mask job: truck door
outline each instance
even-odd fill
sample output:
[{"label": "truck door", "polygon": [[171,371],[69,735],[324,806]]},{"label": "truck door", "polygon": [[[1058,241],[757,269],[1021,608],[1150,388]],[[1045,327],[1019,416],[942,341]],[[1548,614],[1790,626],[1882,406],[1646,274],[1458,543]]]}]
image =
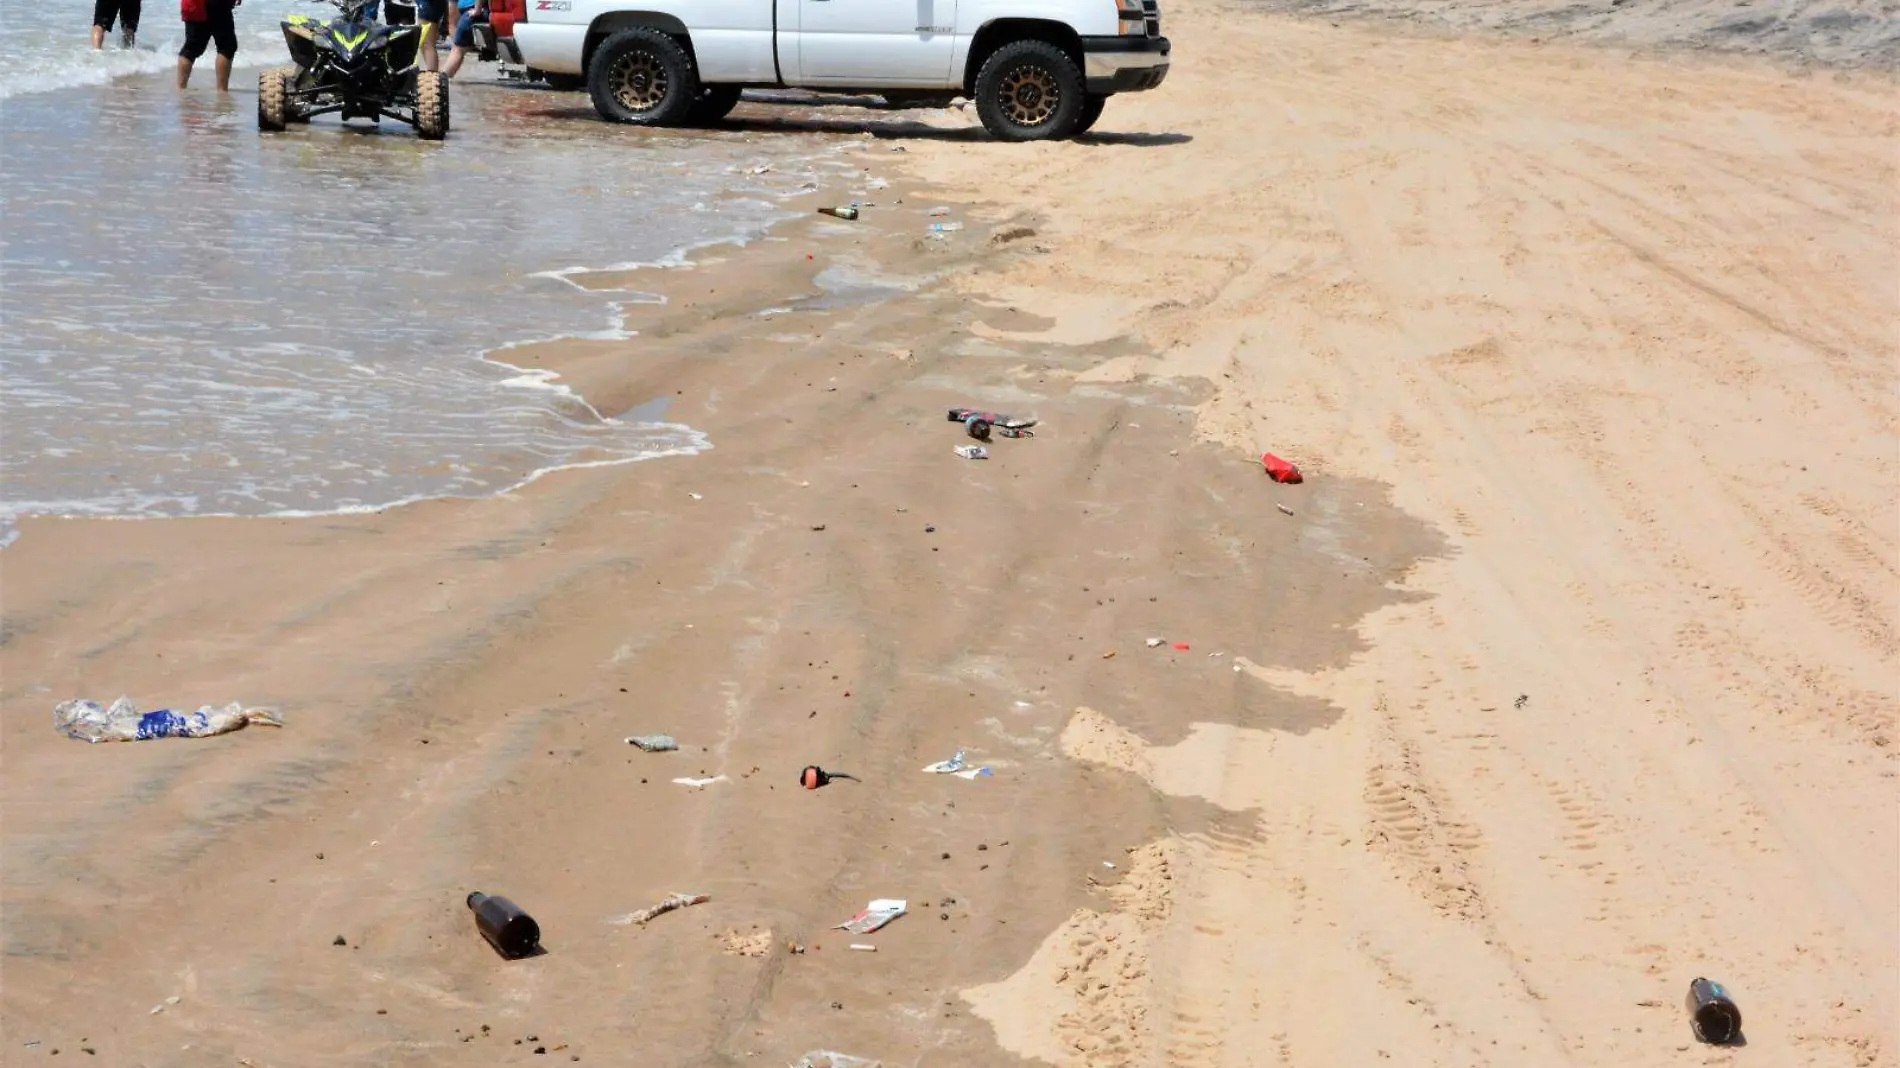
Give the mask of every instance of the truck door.
[{"label": "truck door", "polygon": [[799,7],[798,74],[793,84],[804,86],[949,88],[957,0],[795,0]]}]

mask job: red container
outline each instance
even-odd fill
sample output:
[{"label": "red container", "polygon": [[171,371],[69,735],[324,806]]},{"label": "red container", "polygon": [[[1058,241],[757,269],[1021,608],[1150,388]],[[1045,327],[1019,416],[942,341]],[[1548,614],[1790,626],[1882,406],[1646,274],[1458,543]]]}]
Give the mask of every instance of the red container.
[{"label": "red container", "polygon": [[1263,453],[1262,463],[1266,472],[1276,483],[1297,484],[1303,482],[1303,476],[1295,465],[1270,453]]}]

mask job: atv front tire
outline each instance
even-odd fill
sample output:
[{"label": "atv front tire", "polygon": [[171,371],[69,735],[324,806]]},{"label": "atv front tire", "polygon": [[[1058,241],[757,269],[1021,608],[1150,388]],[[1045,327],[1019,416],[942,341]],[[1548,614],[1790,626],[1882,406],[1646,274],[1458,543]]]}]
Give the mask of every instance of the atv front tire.
[{"label": "atv front tire", "polygon": [[975,82],[975,102],[981,123],[999,140],[1017,142],[1067,138],[1074,134],[1085,109],[1085,80],[1075,61],[1060,48],[1043,40],[1018,40],[1000,48],[984,62]]},{"label": "atv front tire", "polygon": [[699,99],[695,101],[687,119],[693,126],[713,126],[723,121],[739,102],[742,89],[735,85],[714,85],[705,87]]},{"label": "atv front tire", "polygon": [[703,92],[692,58],[676,39],[654,28],[640,27],[613,34],[595,50],[588,67],[588,90],[598,113],[609,121],[645,126],[677,126],[692,120],[693,111]]},{"label": "atv front tire", "polygon": [[446,137],[450,129],[449,79],[442,71],[417,71],[417,118],[416,126],[420,139],[439,141]]},{"label": "atv front tire", "polygon": [[288,77],[282,68],[271,68],[260,71],[258,93],[258,129],[268,132],[280,132],[286,129],[289,109],[288,92]]}]

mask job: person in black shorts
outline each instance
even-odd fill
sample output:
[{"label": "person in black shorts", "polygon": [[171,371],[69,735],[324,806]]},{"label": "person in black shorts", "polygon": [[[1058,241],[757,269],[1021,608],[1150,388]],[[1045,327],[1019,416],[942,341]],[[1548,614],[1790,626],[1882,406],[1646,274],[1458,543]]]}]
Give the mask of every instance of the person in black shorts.
[{"label": "person in black shorts", "polygon": [[234,21],[234,9],[242,0],[182,0],[181,13],[185,23],[185,40],[177,62],[177,85],[181,90],[187,87],[193,64],[214,40],[217,48],[216,72],[217,88],[219,92],[228,92],[231,67],[238,45]]},{"label": "person in black shorts", "polygon": [[141,10],[141,0],[95,0],[92,33],[92,46],[95,51],[102,50],[105,36],[117,21],[121,28],[121,47],[128,50],[134,46]]},{"label": "person in black shorts", "polygon": [[447,13],[446,0],[416,0],[414,7],[417,23],[421,26],[418,58],[423,68],[430,71],[438,70],[440,62],[435,43]]}]

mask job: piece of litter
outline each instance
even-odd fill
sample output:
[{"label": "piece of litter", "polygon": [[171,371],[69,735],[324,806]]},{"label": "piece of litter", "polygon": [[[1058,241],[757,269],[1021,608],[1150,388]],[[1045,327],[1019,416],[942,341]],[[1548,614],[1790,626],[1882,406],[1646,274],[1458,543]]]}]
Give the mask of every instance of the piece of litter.
[{"label": "piece of litter", "polygon": [[963,223],[954,221],[929,224],[929,233],[946,233],[959,231],[964,228]]},{"label": "piece of litter", "polygon": [[925,766],[922,770],[927,773],[938,774],[952,774],[962,771],[965,766],[965,755],[963,750],[958,750],[954,757]]},{"label": "piece of litter", "polygon": [[944,217],[950,214],[951,209],[946,206],[939,206],[929,209],[928,215],[932,217]]},{"label": "piece of litter", "polygon": [[1264,470],[1275,482],[1289,484],[1298,484],[1303,482],[1303,476],[1295,465],[1270,453],[1264,453],[1261,458]]},{"label": "piece of litter", "polygon": [[907,901],[902,899],[872,899],[864,910],[848,921],[832,928],[860,934],[869,934],[878,930],[907,911]]},{"label": "piece of litter", "polygon": [[663,733],[643,736],[633,736],[625,739],[626,744],[635,746],[646,752],[664,752],[678,750],[677,741],[671,736]]},{"label": "piece of litter", "polygon": [[1114,870],[1117,866],[1111,862],[1103,861],[1103,868]]},{"label": "piece of litter", "polygon": [[721,775],[705,778],[697,778],[687,777],[672,779],[673,783],[696,788],[726,780],[728,776]]},{"label": "piece of litter", "polygon": [[1149,637],[1145,643],[1148,648],[1156,648],[1166,644],[1166,639],[1159,637]]},{"label": "piece of litter", "polygon": [[1190,644],[1183,642],[1175,642],[1172,647],[1175,651],[1188,651],[1190,648]]},{"label": "piece of litter", "polygon": [[1295,514],[1294,510],[1282,504],[1276,504],[1276,507],[1279,511],[1288,516],[1294,516]]},{"label": "piece of litter", "polygon": [[658,916],[671,911],[710,901],[708,894],[695,894],[673,893],[653,906],[609,920],[608,923],[618,926],[643,925]]},{"label": "piece of litter", "polygon": [[[882,1068],[882,1062],[866,1058],[829,1051],[811,1051],[792,1064],[788,1068]],[[893,150],[903,150],[903,146],[893,146]]]},{"label": "piece of litter", "polygon": [[174,1006],[180,1003],[181,999],[179,996],[169,996],[164,1000],[164,1004],[168,1006]]},{"label": "piece of litter", "polygon": [[1102,653],[1101,658],[1105,660],[1110,659],[1115,657],[1116,653],[1113,650]]},{"label": "piece of litter", "polygon": [[122,696],[107,709],[90,700],[68,700],[56,706],[53,715],[55,729],[71,738],[92,743],[145,740],[171,737],[200,738],[236,731],[250,724],[282,727],[284,723],[274,710],[265,708],[246,708],[234,701],[221,709],[206,705],[193,714],[163,710],[141,713],[128,697]]},{"label": "piece of litter", "polygon": [[876,946],[869,944],[850,944],[849,949],[853,951],[868,952],[876,952]]},{"label": "piece of litter", "polygon": [[689,492],[689,495],[694,501],[703,500],[702,494]]},{"label": "piece of litter", "polygon": [[985,460],[990,457],[987,451],[983,446],[972,445],[968,446],[960,446],[954,449],[956,454],[963,458],[971,460]]},{"label": "piece of litter", "polygon": [[762,164],[752,168],[750,173],[756,175],[763,174],[771,172],[772,168],[770,164]]},{"label": "piece of litter", "polygon": [[979,778],[993,777],[993,772],[988,766],[955,771],[954,773],[957,777],[972,781]]}]

